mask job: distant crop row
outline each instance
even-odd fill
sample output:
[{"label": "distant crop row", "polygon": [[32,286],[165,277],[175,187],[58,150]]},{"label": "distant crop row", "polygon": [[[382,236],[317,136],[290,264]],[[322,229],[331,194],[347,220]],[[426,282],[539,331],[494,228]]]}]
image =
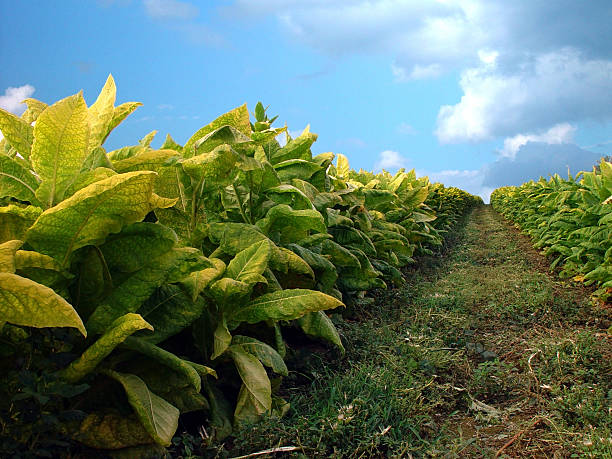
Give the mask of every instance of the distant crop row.
[{"label": "distant crop row", "polygon": [[[88,107],[80,93],[50,105],[27,98],[27,110],[20,118],[0,109],[0,129],[5,137],[0,144],[0,408],[0,452],[27,450],[46,454],[77,441],[91,448],[114,449],[169,446],[183,413],[201,413],[201,421],[218,439],[230,434],[233,426],[256,421],[261,415],[282,415],[289,406],[274,394],[287,370],[285,337],[298,335],[327,342],[343,351],[340,335],[326,311],[349,307],[366,291],[404,282],[400,269],[442,243],[442,234],[481,198],[416,177],[414,171],[376,174],[352,171],[345,156],[326,153],[313,157],[310,147],[318,137],[307,129],[296,139],[290,138],[285,128],[274,128],[262,104],[256,104],[253,122],[245,106],[237,107],[200,129],[182,146],[168,136],[160,149],[151,148],[154,131],[134,145],[107,152],[102,146],[111,131],[141,104],[133,102],[115,106],[115,83],[110,76],[96,101]],[[284,147],[275,140],[281,133],[287,136]]]},{"label": "distant crop row", "polygon": [[548,180],[531,181],[518,187],[506,187],[495,190],[491,197],[491,204],[508,219],[514,222],[526,233],[532,237],[535,247],[542,249],[553,258],[552,267],[561,267],[561,276],[573,278],[588,285],[594,284],[598,287],[595,295],[603,300],[609,299],[612,293],[612,163],[603,160],[592,172],[581,172],[575,177],[562,178],[555,174]]}]

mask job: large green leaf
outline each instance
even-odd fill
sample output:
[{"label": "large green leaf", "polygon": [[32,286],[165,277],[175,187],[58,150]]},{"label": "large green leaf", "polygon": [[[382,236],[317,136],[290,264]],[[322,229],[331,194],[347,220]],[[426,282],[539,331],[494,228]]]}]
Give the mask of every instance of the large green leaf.
[{"label": "large green leaf", "polygon": [[224,262],[217,258],[210,258],[213,267],[193,272],[186,278],[181,281],[181,284],[190,294],[192,301],[195,301],[199,294],[214,281],[220,277],[225,272],[226,266]]},{"label": "large green leaf", "polygon": [[179,410],[149,390],[145,383],[138,377],[134,375],[121,373],[108,370],[106,374],[120,383],[123,387],[126,393],[129,402],[145,429],[155,442],[164,446],[170,446],[172,438],[178,427]]},{"label": "large green leaf", "polygon": [[80,317],[69,303],[51,289],[26,278],[10,273],[0,273],[0,322],[6,322],[17,325],[39,328],[54,327],[70,327],[77,328],[85,337],[87,333]]},{"label": "large green leaf", "polygon": [[[105,149],[101,146],[97,146],[92,148],[90,152],[82,163],[80,171],[82,173],[93,170],[100,167],[112,169],[112,165],[110,160]],[[64,198],[67,196],[65,194]]]},{"label": "large green leaf", "polygon": [[338,177],[347,180],[349,177],[350,168],[348,159],[345,155],[341,154],[337,154],[337,161],[336,168]]},{"label": "large green leaf", "polygon": [[15,273],[16,267],[16,253],[23,243],[23,241],[17,240],[12,240],[0,244],[0,272],[11,273]]},{"label": "large green leaf", "polygon": [[321,311],[317,311],[305,315],[296,321],[304,332],[308,335],[328,341],[338,347],[343,354],[345,351],[341,339],[335,326],[325,312]]},{"label": "large green leaf", "polygon": [[192,387],[193,387],[199,392],[201,389],[201,377],[199,373],[189,362],[182,359],[174,354],[163,349],[143,339],[130,336],[125,338],[122,346],[129,349],[140,353],[170,368],[175,371],[180,373],[186,377]]},{"label": "large green leaf", "polygon": [[335,284],[338,274],[334,265],[330,260],[323,256],[299,245],[295,244],[289,244],[288,248],[297,254],[312,268],[319,286],[318,290],[329,293]]},{"label": "large green leaf", "polygon": [[97,99],[88,109],[89,121],[91,127],[90,148],[94,148],[102,144],[106,137],[109,131],[109,127],[114,116],[114,106],[116,95],[116,86],[113,77],[109,74],[108,78]]},{"label": "large green leaf", "polygon": [[195,143],[202,138],[211,132],[225,125],[232,126],[246,136],[250,136],[251,130],[249,115],[246,105],[245,104],[222,115],[207,125],[198,130],[187,142],[184,147],[184,155],[187,159],[195,154]]},{"label": "large green leaf", "polygon": [[198,250],[191,248],[174,248],[159,256],[150,260],[146,266],[132,273],[107,296],[98,306],[89,319],[87,325],[88,329],[96,333],[103,332],[115,319],[129,312],[137,312],[141,306],[153,293],[157,288],[167,282],[176,282],[187,276],[193,271],[209,265],[208,260],[203,257]]},{"label": "large green leaf", "polygon": [[83,162],[89,153],[90,130],[88,109],[81,93],[64,99],[54,104],[41,113],[34,128],[34,141],[32,146],[31,159],[32,166],[42,183],[37,191],[37,196],[47,207],[51,207],[62,200],[65,192],[81,169]]},{"label": "large green leaf", "polygon": [[226,277],[224,277],[211,284],[211,285],[208,291],[217,304],[222,307],[230,309],[239,305],[243,304],[250,294],[252,290],[253,286],[241,281]]},{"label": "large green leaf", "polygon": [[220,356],[227,350],[230,345],[232,341],[232,337],[227,327],[226,320],[222,317],[219,321],[215,330],[213,334],[213,354],[209,357],[213,360]]},{"label": "large green leaf", "polygon": [[27,233],[26,241],[39,251],[55,258],[64,266],[68,263],[70,254],[75,250],[83,246],[102,243],[108,234],[119,232],[124,225],[142,220],[152,207],[151,202],[153,197],[152,188],[156,173],[143,171],[116,175],[92,184],[78,191],[74,195],[52,208],[45,211]]},{"label": "large green leaf", "polygon": [[366,208],[374,210],[378,210],[383,212],[394,206],[392,204],[395,198],[396,200],[396,195],[390,191],[386,190],[376,189],[369,189],[365,188],[361,190],[364,193],[366,202]]},{"label": "large green leaf", "polygon": [[106,167],[95,167],[97,168],[80,173],[66,191],[64,197],[67,198],[73,195],[78,191],[96,182],[97,182],[118,174],[113,170]]},{"label": "large green leaf", "polygon": [[[65,289],[74,275],[65,270],[52,258],[34,251],[30,251],[18,250],[15,257],[16,269],[15,273],[19,275],[51,288],[63,295],[67,295]],[[78,312],[82,319],[86,319],[75,298],[72,298],[73,306]]]},{"label": "large green leaf", "polygon": [[310,209],[314,209],[314,206],[308,196],[304,192],[292,185],[287,184],[283,184],[267,190],[266,194],[270,199],[279,204],[285,204],[296,210]]},{"label": "large green leaf", "polygon": [[47,104],[41,101],[32,98],[28,98],[23,100],[27,107],[26,111],[22,114],[21,118],[29,124],[37,120],[38,116],[49,106]]},{"label": "large green leaf", "polygon": [[231,146],[238,151],[245,152],[250,146],[252,149],[252,140],[247,136],[243,134],[235,128],[229,125],[225,125],[211,132],[202,138],[195,142],[194,147],[197,155],[211,151],[220,145],[226,144]]},{"label": "large green leaf", "polygon": [[246,352],[251,354],[258,358],[262,364],[272,369],[275,373],[287,376],[288,374],[288,369],[280,354],[273,348],[267,344],[249,336],[235,335],[232,340],[232,349],[239,347]]},{"label": "large green leaf", "polygon": [[311,160],[312,156],[310,148],[317,138],[317,135],[309,132],[309,127],[307,127],[298,138],[289,140],[285,146],[277,150],[271,155],[270,160],[271,164],[277,164],[284,161],[297,159],[302,160]]},{"label": "large green leaf", "polygon": [[146,334],[140,338],[153,343],[159,343],[180,332],[186,328],[198,319],[207,305],[206,301],[202,297],[198,297],[193,301],[178,285],[170,284],[158,288],[150,298],[139,308],[138,312],[154,327],[155,331],[153,334]]},{"label": "large green leaf", "polygon": [[266,234],[271,235],[275,233],[279,233],[281,242],[296,242],[308,235],[309,230],[322,233],[326,233],[327,229],[322,215],[314,209],[294,210],[286,204],[280,204],[271,208],[266,215],[267,216],[257,222],[257,226]]},{"label": "large green leaf", "polygon": [[129,313],[115,320],[104,334],[93,344],[78,358],[72,362],[68,367],[61,372],[61,376],[68,381],[73,383],[78,381],[93,371],[100,362],[104,359],[120,344],[129,336],[139,330],[145,329],[153,331],[153,327],[148,323],[138,314]]},{"label": "large green leaf", "polygon": [[220,145],[210,152],[197,155],[185,160],[181,163],[185,172],[198,182],[203,182],[205,186],[218,185],[227,185],[231,183],[233,178],[238,172],[234,165],[239,161],[240,157],[229,145]]},{"label": "large green leaf", "polygon": [[333,309],[344,304],[335,298],[321,292],[303,289],[293,289],[291,290],[284,290],[263,295],[253,300],[245,306],[234,311],[228,318],[228,324],[231,329],[235,328],[240,322],[255,323],[267,320],[291,320],[299,318],[309,312]]},{"label": "large green leaf", "polygon": [[274,167],[279,177],[284,183],[296,178],[304,180],[308,180],[315,173],[323,169],[317,164],[306,160],[298,159],[292,159],[275,164]]},{"label": "large green leaf", "polygon": [[265,239],[252,245],[246,249],[238,253],[230,262],[224,276],[249,284],[253,284],[259,282],[266,282],[261,276],[267,267],[271,252],[271,243]]},{"label": "large green leaf", "polygon": [[100,248],[104,256],[105,261],[110,269],[127,273],[136,271],[150,264],[152,260],[172,249],[176,244],[178,239],[174,231],[162,225],[146,222],[138,222],[126,226],[118,233],[109,236]]},{"label": "large green leaf", "polygon": [[229,255],[234,255],[241,251],[246,249],[255,243],[265,240],[270,240],[261,231],[257,226],[241,223],[231,223],[214,223],[209,225],[209,235],[211,240],[218,245],[223,252]]},{"label": "large green leaf", "polygon": [[170,403],[177,408],[182,413],[201,410],[209,408],[209,404],[204,396],[195,390],[190,384],[188,379],[182,374],[165,367],[164,371],[160,371],[159,365],[156,361],[146,358],[139,358],[138,361],[131,361],[129,371],[142,379],[150,390]]},{"label": "large green leaf", "polygon": [[107,137],[113,129],[119,125],[125,118],[140,106],[143,104],[139,102],[128,102],[120,105],[114,108],[113,115],[110,123],[109,123],[107,132],[101,143],[104,143]]},{"label": "large green leaf", "polygon": [[179,158],[180,156],[176,151],[168,149],[161,149],[159,150],[146,150],[127,158],[113,161],[113,166],[117,172],[121,173],[126,172],[130,172],[140,170],[152,170],[159,173],[161,168],[169,162],[173,158]]},{"label": "large green leaf", "polygon": [[126,416],[120,412],[115,410],[108,412],[95,412],[88,415],[82,422],[79,428],[79,431],[74,434],[74,438],[83,444],[92,448],[107,450],[119,450],[132,447],[139,445],[145,445],[148,449],[154,441],[136,415]]},{"label": "large green leaf", "polygon": [[321,242],[321,253],[330,256],[333,263],[337,266],[349,268],[355,268],[360,269],[361,267],[359,260],[353,253],[341,245],[331,240],[326,240]]},{"label": "large green leaf", "polygon": [[143,138],[139,140],[139,144],[147,149],[150,148],[150,145],[155,137],[158,131],[157,130],[153,130],[143,137]]},{"label": "large green leaf", "polygon": [[429,189],[426,185],[422,187],[418,187],[409,191],[408,191],[400,196],[402,199],[402,205],[408,208],[415,208],[425,201],[429,193]]},{"label": "large green leaf", "polygon": [[30,123],[20,118],[5,110],[0,108],[0,131],[13,148],[24,158],[28,160],[30,157],[34,135],[33,134],[33,128]]},{"label": "large green leaf", "polygon": [[272,165],[266,160],[262,159],[260,163],[262,168],[256,169],[249,172],[252,178],[252,188],[250,183],[249,185],[253,191],[264,192],[281,184],[281,181]]},{"label": "large green leaf", "polygon": [[118,162],[144,153],[150,150],[140,145],[133,145],[124,147],[108,152],[107,156],[112,163]]},{"label": "large green leaf", "polygon": [[25,240],[27,230],[31,227],[42,212],[40,208],[33,206],[21,207],[12,204],[5,207],[0,207],[0,243],[12,240]]},{"label": "large green leaf", "polygon": [[270,267],[276,271],[284,274],[289,273],[299,274],[310,278],[314,280],[315,279],[315,275],[312,269],[308,263],[293,251],[283,247],[278,247],[272,253],[270,261]]},{"label": "large green leaf", "polygon": [[182,154],[183,150],[183,147],[175,141],[174,140],[170,135],[171,134],[167,134],[166,138],[160,149],[169,149],[177,151],[177,152]]},{"label": "large green leaf", "polygon": [[15,198],[21,201],[27,201],[34,204],[38,204],[38,200],[35,195],[36,190],[39,185],[38,181],[32,173],[20,163],[15,160],[4,155],[0,155],[0,198],[5,197],[10,197]]},{"label": "large green leaf", "polygon": [[228,351],[234,361],[241,379],[243,383],[239,393],[234,414],[234,420],[237,425],[255,422],[264,414],[270,410],[272,405],[271,390],[271,385],[265,369],[257,357],[247,352],[240,346],[230,346]]},{"label": "large green leaf", "polygon": [[337,243],[346,247],[354,247],[358,248],[371,256],[377,256],[376,249],[369,237],[362,231],[356,228],[344,225],[337,225],[339,226],[330,227],[329,232]]},{"label": "large green leaf", "polygon": [[325,211],[327,226],[330,227],[343,225],[348,226],[353,226],[353,221],[348,217],[342,214],[341,210],[326,208]]}]

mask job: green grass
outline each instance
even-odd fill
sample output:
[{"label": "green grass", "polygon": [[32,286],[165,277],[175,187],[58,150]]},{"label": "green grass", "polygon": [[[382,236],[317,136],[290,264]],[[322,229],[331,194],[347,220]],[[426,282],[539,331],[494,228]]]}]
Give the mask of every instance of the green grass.
[{"label": "green grass", "polygon": [[457,230],[444,255],[420,260],[419,268],[405,273],[408,283],[404,288],[377,293],[373,304],[356,309],[355,320],[334,317],[344,341],[347,353],[342,357],[313,346],[310,352],[294,353],[290,367],[299,369],[283,382],[283,395],[292,405],[285,418],[264,420],[237,433],[234,437],[197,455],[231,457],[283,446],[296,448],[283,454],[288,457],[493,457],[511,440],[511,444],[501,451],[500,457],[612,457],[612,349],[607,331],[610,315],[588,300],[588,292],[573,287],[548,274],[546,260],[533,250],[527,241],[487,206],[475,210],[466,224]]}]

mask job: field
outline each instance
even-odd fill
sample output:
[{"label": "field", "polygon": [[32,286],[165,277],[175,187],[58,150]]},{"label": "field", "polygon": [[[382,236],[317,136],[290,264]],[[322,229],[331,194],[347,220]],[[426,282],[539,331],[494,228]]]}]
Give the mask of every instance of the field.
[{"label": "field", "polygon": [[612,454],[610,406],[612,345],[606,329],[611,326],[609,310],[589,301],[589,291],[561,280],[549,272],[547,260],[519,233],[489,207],[476,208],[439,256],[422,259],[420,269],[405,272],[409,283],[400,289],[377,293],[376,302],[360,311],[358,320],[345,320],[339,325],[347,350],[347,356],[323,367],[321,354],[316,353],[308,359],[289,394],[293,408],[285,418],[251,427],[225,446],[235,455],[282,446],[296,446],[294,457],[388,457],[580,457],[608,457]]},{"label": "field", "polygon": [[[168,135],[160,148],[152,148],[155,130],[134,144],[107,152],[103,144],[112,131],[141,104],[130,102],[115,106],[116,87],[110,75],[95,102],[88,107],[81,92],[50,105],[31,98],[21,118],[0,109],[0,272],[0,451],[3,455],[85,457],[253,457],[267,454],[309,457],[494,457],[603,456],[611,454],[610,411],[612,384],[610,335],[612,166],[604,161],[581,178],[553,179],[495,191],[492,202],[508,221],[479,198],[401,169],[396,174],[351,169],[347,156],[331,153],[311,154],[317,136],[307,128],[293,139],[258,102],[252,114],[243,104],[200,128],[182,146]],[[533,238],[517,233],[514,223]]]}]

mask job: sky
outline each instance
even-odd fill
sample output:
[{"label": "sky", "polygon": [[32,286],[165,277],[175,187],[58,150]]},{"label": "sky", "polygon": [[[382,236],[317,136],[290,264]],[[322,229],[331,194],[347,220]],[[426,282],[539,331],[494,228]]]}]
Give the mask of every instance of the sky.
[{"label": "sky", "polygon": [[346,154],[353,169],[395,172],[399,168],[416,169],[417,174],[488,198],[492,189],[558,173],[563,175],[589,169],[612,150],[612,8],[610,1],[540,0],[228,0],[224,1],[142,0],[0,0],[0,107],[19,115],[26,107],[19,102],[29,97],[51,103],[82,90],[89,105],[94,102],[109,73],[113,75],[118,89],[117,104],[133,100],[144,103],[106,141],[107,150],[134,144],[152,130],[159,131],[152,146],[159,147],[168,132],[182,145],[198,129],[221,114],[246,102],[251,112],[259,100],[268,107],[269,116],[280,115],[275,126],[287,125],[291,135],[297,135],[307,126],[320,136],[312,149],[314,154],[330,151]]}]

